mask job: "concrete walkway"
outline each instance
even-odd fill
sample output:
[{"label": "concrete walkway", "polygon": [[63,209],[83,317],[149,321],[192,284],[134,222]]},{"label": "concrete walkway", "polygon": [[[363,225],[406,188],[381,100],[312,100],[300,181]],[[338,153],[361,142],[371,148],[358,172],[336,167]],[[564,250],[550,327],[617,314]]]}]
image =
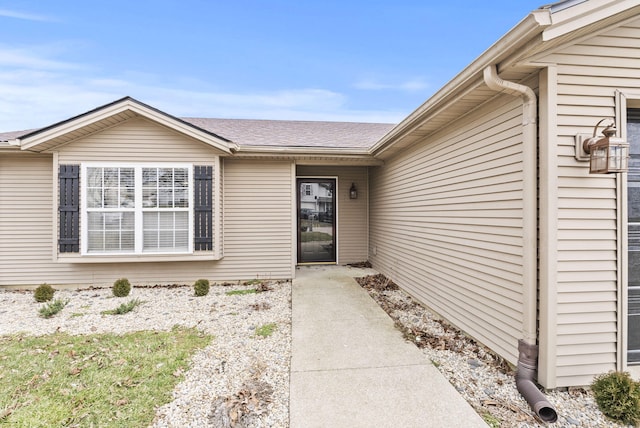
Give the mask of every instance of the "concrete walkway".
[{"label": "concrete walkway", "polygon": [[447,380],[414,345],[404,340],[391,319],[353,278],[375,272],[369,270],[335,266],[300,267],[293,282],[292,301],[292,348],[290,398],[290,428],[330,427],[404,427],[487,427],[485,423]]}]

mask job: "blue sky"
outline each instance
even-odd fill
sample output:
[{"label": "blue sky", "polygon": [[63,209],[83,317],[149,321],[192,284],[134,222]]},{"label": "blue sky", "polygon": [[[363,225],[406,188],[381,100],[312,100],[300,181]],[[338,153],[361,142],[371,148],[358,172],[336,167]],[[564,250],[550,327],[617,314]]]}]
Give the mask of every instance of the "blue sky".
[{"label": "blue sky", "polygon": [[10,1],[0,2],[0,132],[43,127],[128,95],[178,117],[198,117],[399,122],[528,14],[545,2],[525,0],[462,1],[400,0],[325,0],[321,1],[289,0],[210,0]]}]

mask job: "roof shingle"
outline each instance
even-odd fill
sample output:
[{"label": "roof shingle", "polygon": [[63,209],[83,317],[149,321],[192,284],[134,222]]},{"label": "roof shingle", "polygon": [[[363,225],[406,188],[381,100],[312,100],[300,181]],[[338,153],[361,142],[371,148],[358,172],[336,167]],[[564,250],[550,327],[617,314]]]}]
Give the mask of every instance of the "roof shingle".
[{"label": "roof shingle", "polygon": [[395,124],[339,122],[303,121],[232,119],[182,118],[181,119],[207,131],[214,133],[228,139],[241,146],[309,147],[365,149],[370,147],[392,128]]},{"label": "roof shingle", "polygon": [[[268,120],[236,119],[193,118],[179,118],[205,131],[213,133],[231,141],[241,146],[260,146],[279,147],[368,149],[393,128],[394,124],[384,123],[367,123],[345,122]],[[0,143],[12,140],[36,131],[36,129],[0,133]]]},{"label": "roof shingle", "polygon": [[15,139],[24,135],[25,135],[34,131],[33,129],[29,130],[16,131],[6,132],[1,132],[0,135],[0,142],[4,142]]}]

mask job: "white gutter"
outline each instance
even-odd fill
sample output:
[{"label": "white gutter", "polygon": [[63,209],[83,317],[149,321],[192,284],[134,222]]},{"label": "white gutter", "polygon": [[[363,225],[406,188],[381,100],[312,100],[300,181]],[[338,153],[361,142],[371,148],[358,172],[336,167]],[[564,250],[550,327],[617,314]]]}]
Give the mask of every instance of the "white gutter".
[{"label": "white gutter", "polygon": [[[504,36],[489,48],[460,73],[399,124],[382,137],[370,150],[371,154],[378,155],[387,148],[387,146],[419,126],[426,117],[447,103],[450,98],[478,78],[483,69],[489,65],[499,63],[501,58],[507,57],[509,52],[513,51],[514,47],[522,46],[536,35],[542,33],[545,28],[551,25],[551,12],[547,9],[540,9],[532,12]],[[482,82],[481,75],[478,83]]]},{"label": "white gutter", "polygon": [[250,146],[242,145],[233,155],[234,158],[255,159],[265,159],[294,160],[301,164],[322,164],[328,161],[337,162],[343,165],[376,166],[385,164],[381,159],[376,158],[370,154],[367,149],[355,148],[334,148],[312,147],[291,147],[269,146]]},{"label": "white gutter", "polygon": [[251,153],[263,153],[286,154],[311,154],[334,155],[370,156],[367,148],[344,148],[335,147],[331,148],[323,147],[301,146],[276,146],[240,145],[236,151],[236,154]]},{"label": "white gutter", "polygon": [[13,140],[1,141],[0,144],[0,151],[8,151],[19,150],[20,148],[20,141],[17,139],[11,139]]}]

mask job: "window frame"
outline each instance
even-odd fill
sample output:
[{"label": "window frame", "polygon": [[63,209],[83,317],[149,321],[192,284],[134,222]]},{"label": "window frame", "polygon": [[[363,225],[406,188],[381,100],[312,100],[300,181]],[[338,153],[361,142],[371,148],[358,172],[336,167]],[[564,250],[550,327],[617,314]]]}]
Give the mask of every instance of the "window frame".
[{"label": "window frame", "polygon": [[[174,162],[135,163],[125,162],[81,162],[80,167],[80,256],[85,257],[110,257],[129,256],[140,257],[194,255],[194,168],[192,163]],[[88,168],[134,168],[134,250],[125,252],[113,251],[88,251],[88,214],[89,210],[87,201],[88,193]],[[145,251],[143,247],[144,228],[143,224],[144,212],[149,212],[149,208],[143,206],[143,185],[142,172],[143,168],[183,168],[187,170],[188,178],[188,207],[174,207],[167,209],[167,212],[187,212],[188,218],[187,249],[183,251]],[[114,211],[119,211],[117,207]]]}]

